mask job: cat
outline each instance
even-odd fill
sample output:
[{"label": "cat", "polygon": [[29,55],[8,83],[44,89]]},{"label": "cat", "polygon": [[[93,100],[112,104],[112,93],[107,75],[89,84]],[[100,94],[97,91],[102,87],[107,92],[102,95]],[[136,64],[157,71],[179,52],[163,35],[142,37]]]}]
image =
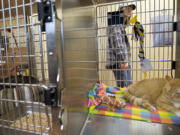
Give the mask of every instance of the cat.
[{"label": "cat", "polygon": [[156,105],[160,107],[161,108],[174,113],[178,116],[180,117],[180,79],[173,79],[168,76],[164,77],[166,78],[162,78],[146,79],[133,84],[128,87],[124,94],[125,99],[131,103],[132,104],[138,106],[142,105],[145,108],[151,111],[156,111],[156,108],[152,106],[155,105]]}]

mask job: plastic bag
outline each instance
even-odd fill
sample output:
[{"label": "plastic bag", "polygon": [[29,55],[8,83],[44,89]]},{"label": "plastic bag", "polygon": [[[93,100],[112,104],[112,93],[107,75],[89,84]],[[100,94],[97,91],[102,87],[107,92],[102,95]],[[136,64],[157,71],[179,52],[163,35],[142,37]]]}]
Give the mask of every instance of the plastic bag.
[{"label": "plastic bag", "polygon": [[149,60],[145,58],[141,60],[141,68],[143,72],[146,72],[152,69],[152,66],[150,60]]}]

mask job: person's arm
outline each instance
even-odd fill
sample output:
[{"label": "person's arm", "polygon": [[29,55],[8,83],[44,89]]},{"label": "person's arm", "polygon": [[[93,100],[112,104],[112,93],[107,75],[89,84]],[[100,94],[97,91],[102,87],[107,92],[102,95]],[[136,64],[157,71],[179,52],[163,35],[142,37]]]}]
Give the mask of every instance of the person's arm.
[{"label": "person's arm", "polygon": [[128,63],[124,63],[122,64],[121,65],[121,69],[128,69],[129,68],[129,64]]},{"label": "person's arm", "polygon": [[[117,50],[119,52],[115,53],[117,54],[117,57],[121,64],[121,68],[124,69],[128,69],[128,65],[129,57],[128,50],[126,44],[124,42],[118,41]],[[117,39],[120,40],[122,39]]]}]

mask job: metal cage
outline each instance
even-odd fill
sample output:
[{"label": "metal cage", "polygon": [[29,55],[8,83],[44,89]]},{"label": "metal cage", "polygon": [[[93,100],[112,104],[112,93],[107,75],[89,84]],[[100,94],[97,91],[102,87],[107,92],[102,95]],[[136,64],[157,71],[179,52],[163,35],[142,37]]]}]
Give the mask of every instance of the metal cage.
[{"label": "metal cage", "polygon": [[[112,119],[108,117],[89,116],[87,112],[87,97],[85,96],[89,91],[95,82],[101,82],[110,85],[117,86],[117,81],[121,82],[122,78],[115,78],[120,71],[125,71],[116,67],[107,70],[108,39],[110,36],[108,33],[108,13],[119,11],[119,7],[124,6],[127,4],[135,4],[137,9],[133,11],[133,15],[138,14],[139,21],[143,24],[145,31],[145,39],[144,44],[145,56],[151,61],[153,68],[148,74],[148,78],[159,77],[164,77],[167,75],[176,76],[175,63],[176,59],[175,55],[177,48],[175,40],[176,36],[174,26],[177,0],[124,0],[116,2],[109,0],[73,0],[56,0],[62,7],[58,10],[57,3],[53,0],[1,0],[0,3],[0,134],[4,135],[35,134],[41,134],[56,135],[60,134],[60,124],[64,134],[71,134],[75,135],[82,134],[86,135],[97,133],[108,134],[119,133],[119,131],[127,128],[130,134],[134,133],[135,129],[139,126],[143,130],[143,134],[147,133],[144,128],[152,127],[156,127],[155,133],[159,133],[159,127],[167,128],[167,126],[158,125],[158,126],[146,122],[145,127],[141,122],[133,121],[133,122],[122,120],[126,123],[123,127],[118,119]],[[127,82],[135,82],[144,79],[140,66],[140,61],[138,56],[139,43],[131,40],[132,34],[131,25],[126,25],[126,34],[129,40],[131,57],[128,62],[132,66],[128,70],[133,77],[124,79]],[[108,127],[101,130],[95,131],[93,124],[99,125],[104,124]],[[109,126],[115,123],[118,128],[110,130]],[[63,22],[58,16],[62,9]],[[92,6],[85,6],[90,4],[95,4]],[[112,2],[105,4],[103,2]],[[113,71],[119,71],[114,74]]]},{"label": "metal cage", "polygon": [[[145,57],[147,57],[151,62],[152,66],[152,70],[148,72],[148,78],[164,77],[167,75],[174,77],[174,69],[172,68],[172,64],[175,59],[175,50],[174,33],[173,26],[175,19],[175,1],[163,0],[156,1],[150,0],[143,1],[127,1],[129,2],[124,1],[119,3],[115,3],[97,6],[96,10],[97,32],[98,47],[99,57],[99,69],[98,67],[99,75],[99,79],[103,82],[110,85],[116,85],[114,76],[118,76],[116,74],[123,71],[123,69],[118,69],[118,67],[114,67],[110,70],[106,68],[108,62],[107,58],[108,52],[108,39],[112,37],[108,33],[109,24],[108,26],[108,13],[116,12],[119,11],[119,7],[121,7],[132,4],[136,5],[136,9],[132,12],[132,16],[138,15],[138,21],[140,21],[144,28],[145,33],[144,44]],[[130,52],[131,56],[128,62],[131,67],[129,70],[132,75],[131,80],[127,78],[127,82],[131,81],[133,82],[138,81],[144,79],[144,76],[141,69],[140,65],[140,60],[138,57],[139,42],[132,40],[132,24],[125,25],[123,24],[126,30],[126,34],[129,40],[130,47],[131,51]],[[119,77],[119,81],[123,81]],[[113,24],[117,26],[120,24]],[[114,73],[113,75],[112,70]],[[118,15],[113,15],[116,16]]]},{"label": "metal cage", "polygon": [[[56,43],[60,38],[57,33],[60,35],[60,21],[55,15],[56,10],[54,2],[49,0],[44,1],[26,0],[1,0],[0,7],[0,40],[1,38],[0,47],[1,51],[0,52],[0,134],[6,135],[25,134],[60,134],[56,132],[60,126],[58,128],[58,110],[57,106],[58,86],[57,76],[58,72],[58,65],[56,50],[57,52]],[[54,128],[53,123],[53,118],[57,121]],[[52,101],[51,98],[55,92],[56,96]],[[57,64],[53,66],[54,62]],[[52,104],[55,107],[51,107]]]},{"label": "metal cage", "polygon": [[[98,134],[117,134],[121,133],[128,134],[139,134],[139,130],[143,134],[149,134],[152,129],[154,134],[163,134],[162,130],[168,134],[169,132],[165,130],[169,126],[165,125],[148,123],[144,123],[140,121],[128,120],[96,115],[88,115],[86,103],[87,97],[85,96],[92,87],[95,82],[100,82],[112,86],[117,86],[117,81],[122,82],[121,78],[116,79],[115,77],[118,73],[113,73],[113,70],[118,71],[125,71],[116,67],[109,69],[106,68],[107,63],[108,45],[108,39],[110,36],[108,33],[108,13],[119,11],[119,8],[128,4],[132,4],[136,5],[136,9],[132,12],[132,16],[138,15],[138,19],[142,24],[145,31],[144,46],[145,56],[152,62],[152,70],[147,72],[147,78],[162,78],[168,75],[173,77],[177,77],[177,70],[174,66],[176,60],[178,60],[175,55],[177,54],[176,37],[175,23],[176,21],[176,8],[177,0],[122,0],[117,2],[108,0],[92,0],[93,6],[88,6],[84,7],[86,1],[83,1],[84,5],[79,5],[82,3],[78,0],[73,2],[67,1],[63,1],[64,43],[64,54],[65,80],[66,88],[63,92],[63,102],[62,106],[67,110],[66,114],[67,118],[65,123],[67,124],[66,134],[80,134],[85,135]],[[138,55],[139,43],[131,39],[132,35],[132,25],[130,24],[126,26],[126,34],[129,40],[130,46],[131,59],[128,61],[132,68],[127,70],[132,74],[131,80],[128,78],[124,81],[133,83],[144,79],[145,78],[141,69],[140,62]],[[177,126],[172,126],[175,135],[178,130]],[[75,123],[79,120],[79,124]],[[113,61],[117,63],[117,60]],[[115,23],[114,25],[119,25]]]}]

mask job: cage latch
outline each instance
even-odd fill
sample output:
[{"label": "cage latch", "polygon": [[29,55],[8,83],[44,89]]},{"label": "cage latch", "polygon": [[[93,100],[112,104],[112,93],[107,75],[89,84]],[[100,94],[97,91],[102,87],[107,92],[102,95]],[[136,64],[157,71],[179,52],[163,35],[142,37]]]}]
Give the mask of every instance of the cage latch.
[{"label": "cage latch", "polygon": [[57,89],[56,87],[50,87],[52,88],[45,89],[44,93],[45,103],[47,105],[53,106],[57,106],[58,102],[58,96],[57,92],[58,94]]},{"label": "cage latch", "polygon": [[176,69],[176,61],[172,61],[172,69]]},{"label": "cage latch", "polygon": [[50,0],[45,0],[41,2],[38,2],[38,20],[41,21],[42,25],[41,26],[42,31],[45,31],[45,23],[48,22],[52,22],[52,8],[51,4],[52,4]]}]

